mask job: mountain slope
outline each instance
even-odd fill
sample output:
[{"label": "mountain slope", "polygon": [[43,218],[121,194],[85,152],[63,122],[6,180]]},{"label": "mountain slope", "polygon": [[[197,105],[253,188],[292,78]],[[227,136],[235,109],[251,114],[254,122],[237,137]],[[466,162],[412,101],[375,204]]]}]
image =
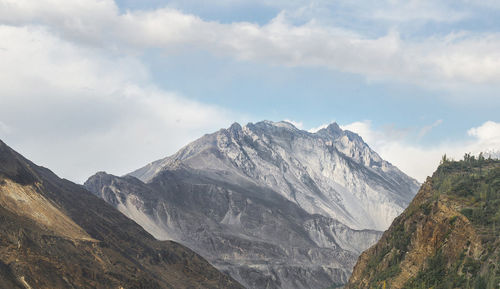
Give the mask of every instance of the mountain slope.
[{"label": "mountain slope", "polygon": [[112,207],[90,193],[83,187],[59,178],[47,169],[35,165],[18,154],[0,141],[0,288],[199,288],[243,288],[233,280],[219,272],[203,259],[189,249],[173,242],[157,241],[139,226]]},{"label": "mountain slope", "polygon": [[418,188],[418,183],[384,160],[367,146],[359,136],[349,131],[344,131],[335,123],[315,133],[299,130],[289,123],[264,121],[254,124],[250,123],[243,127],[236,123],[228,129],[223,129],[213,134],[207,135],[186,146],[174,155],[152,163],[130,174],[146,182],[150,181],[163,170],[175,169],[179,166],[184,166],[210,174],[210,178],[219,179],[237,184],[241,181],[249,182],[272,189],[310,213],[332,217],[355,229],[366,229],[385,230],[396,216],[402,211],[413,197]]},{"label": "mountain slope", "polygon": [[500,160],[477,160],[468,156],[465,160],[458,162],[445,161],[429,179],[424,183],[419,192],[408,208],[396,219],[377,244],[361,255],[346,288],[472,288],[498,288],[500,281]]},{"label": "mountain slope", "polygon": [[346,283],[357,256],[377,240],[390,221],[408,204],[417,188],[416,182],[382,159],[365,144],[359,136],[347,131],[342,131],[335,123],[315,134],[299,130],[289,123],[260,122],[242,127],[238,124],[203,137],[188,145],[172,156],[155,162],[124,177],[118,177],[102,173],[93,176],[84,184],[87,188],[136,221],[157,238],[175,240],[198,252],[218,268],[226,272],[248,288],[324,288],[334,284]]}]

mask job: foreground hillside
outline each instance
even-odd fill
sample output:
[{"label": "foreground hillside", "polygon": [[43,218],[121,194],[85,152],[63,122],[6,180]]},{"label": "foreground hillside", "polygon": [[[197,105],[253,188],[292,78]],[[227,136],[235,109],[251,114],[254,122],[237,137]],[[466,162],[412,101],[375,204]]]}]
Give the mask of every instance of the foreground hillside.
[{"label": "foreground hillside", "polygon": [[174,242],[158,241],[134,222],[127,218],[114,208],[85,190],[82,186],[60,179],[49,170],[35,165],[18,154],[0,141],[0,288],[18,289],[47,288],[235,288],[243,288],[233,280],[218,271],[202,258],[190,250]]},{"label": "foreground hillside", "polygon": [[466,155],[465,160],[457,162],[444,160],[432,177],[427,179],[410,205],[393,223],[377,244],[361,255],[346,288],[466,288],[491,289],[500,287],[500,160],[479,159]]},{"label": "foreground hillside", "polygon": [[265,121],[241,126],[236,123],[230,127],[202,137],[186,146],[172,156],[156,161],[122,178],[98,172],[84,184],[88,189],[136,221],[157,238],[178,241],[199,253],[219,269],[229,274],[247,288],[296,289],[326,288],[334,284],[345,284],[360,253],[375,243],[394,218],[408,205],[418,189],[417,182],[380,157],[356,134],[343,130],[335,123],[315,133],[299,130],[290,123]]}]

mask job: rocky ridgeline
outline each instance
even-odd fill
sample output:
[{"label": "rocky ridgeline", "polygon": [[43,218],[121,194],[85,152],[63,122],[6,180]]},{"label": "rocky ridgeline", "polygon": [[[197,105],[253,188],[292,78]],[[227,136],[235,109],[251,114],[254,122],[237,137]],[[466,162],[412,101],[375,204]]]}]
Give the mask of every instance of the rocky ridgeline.
[{"label": "rocky ridgeline", "polygon": [[335,284],[345,284],[358,255],[364,250],[376,242],[391,222],[409,203],[418,189],[417,183],[389,163],[383,160],[356,134],[340,129],[336,123],[315,133],[300,130],[286,122],[264,122],[244,125],[234,124],[229,128],[204,136],[183,148],[174,155],[154,162],[124,177],[118,177],[102,173],[93,176],[84,184],[88,189],[134,220],[158,239],[178,241],[194,250],[209,260],[217,268],[226,272],[248,288],[325,288]]},{"label": "rocky ridgeline", "polygon": [[81,186],[59,178],[49,170],[35,165],[15,152],[0,141],[0,288],[15,289],[38,288],[42,289],[87,288],[217,288],[239,289],[243,287],[228,276],[221,273],[194,252],[179,244],[169,241],[158,241],[133,221],[129,219],[113,207],[89,192]]}]

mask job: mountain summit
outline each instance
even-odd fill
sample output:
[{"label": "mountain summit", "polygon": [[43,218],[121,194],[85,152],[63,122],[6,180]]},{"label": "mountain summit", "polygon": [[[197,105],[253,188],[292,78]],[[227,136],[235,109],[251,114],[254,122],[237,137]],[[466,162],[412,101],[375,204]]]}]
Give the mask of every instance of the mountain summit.
[{"label": "mountain summit", "polygon": [[298,205],[310,214],[318,214],[336,219],[354,229],[366,229],[385,230],[396,216],[405,208],[418,189],[418,183],[384,160],[365,143],[360,136],[352,132],[342,130],[335,122],[315,133],[297,129],[292,123],[263,121],[255,124],[250,123],[243,127],[236,123],[213,134],[207,135],[188,145],[172,156],[159,160],[129,174],[147,183],[161,173],[180,166],[205,172],[214,178],[236,183],[243,181],[269,188]]},{"label": "mountain summit", "polygon": [[343,130],[335,123],[315,133],[300,130],[290,123],[265,121],[242,126],[236,123],[227,128],[204,136],[186,146],[173,155],[149,164],[121,178],[99,172],[84,183],[87,188],[136,221],[157,238],[174,240],[186,245],[202,255],[218,268],[228,273],[248,288],[319,288],[346,283],[357,256],[376,241],[391,222],[409,203],[418,189],[418,183],[378,155],[357,134]]}]

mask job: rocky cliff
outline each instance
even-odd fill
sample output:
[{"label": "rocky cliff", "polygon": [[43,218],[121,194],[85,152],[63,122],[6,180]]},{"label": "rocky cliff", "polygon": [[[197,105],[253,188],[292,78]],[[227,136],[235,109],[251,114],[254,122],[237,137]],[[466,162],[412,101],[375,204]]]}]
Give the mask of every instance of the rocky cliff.
[{"label": "rocky cliff", "polygon": [[197,254],[181,245],[170,241],[157,241],[148,233],[113,207],[93,195],[82,186],[60,179],[49,170],[35,165],[15,152],[0,141],[0,288],[18,289],[47,288],[224,288],[244,288],[234,280],[218,271]]},{"label": "rocky cliff", "polygon": [[410,205],[392,224],[382,237],[379,242],[361,255],[346,288],[358,289],[365,288],[476,288],[492,289],[500,287],[500,161],[466,156],[465,160],[458,162],[444,160],[432,177],[427,179]]},{"label": "rocky cliff", "polygon": [[334,218],[354,229],[364,229],[385,230],[396,216],[407,206],[420,186],[417,182],[383,159],[366,144],[358,134],[342,130],[335,122],[315,133],[299,130],[290,123],[264,121],[240,126],[237,122],[229,128],[202,137],[186,146],[174,155],[154,162],[129,174],[145,182],[150,182],[164,171],[174,170],[181,168],[198,171],[211,178],[237,185],[243,182],[270,189],[310,213]]},{"label": "rocky cliff", "polygon": [[158,239],[174,240],[186,245],[202,255],[218,268],[228,273],[248,288],[326,288],[333,284],[345,284],[357,256],[377,240],[390,223],[407,205],[413,197],[418,187],[417,183],[375,153],[356,134],[341,130],[336,123],[316,133],[304,132],[285,122],[274,123],[266,121],[244,126],[235,123],[229,128],[204,136],[183,148],[174,155],[152,163],[124,177],[118,177],[102,173],[93,176],[84,184],[87,188],[136,221]]}]

